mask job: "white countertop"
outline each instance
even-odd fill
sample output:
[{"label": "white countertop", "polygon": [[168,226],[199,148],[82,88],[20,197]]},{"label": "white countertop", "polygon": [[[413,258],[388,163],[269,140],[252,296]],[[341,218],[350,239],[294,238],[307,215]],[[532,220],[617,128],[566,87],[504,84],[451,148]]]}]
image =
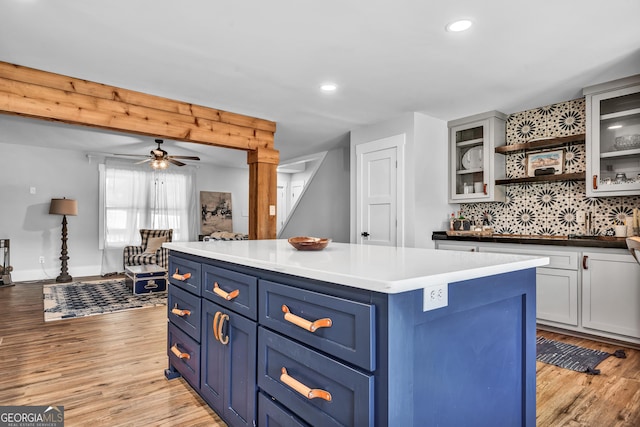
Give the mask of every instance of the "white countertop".
[{"label": "white countertop", "polygon": [[163,247],[185,253],[286,274],[346,285],[362,289],[391,294],[419,289],[433,285],[448,283],[542,266],[549,264],[549,258],[532,256],[450,251],[429,249],[362,245],[331,242],[323,251],[298,251],[285,240],[246,240],[241,241],[177,242],[164,243]]}]

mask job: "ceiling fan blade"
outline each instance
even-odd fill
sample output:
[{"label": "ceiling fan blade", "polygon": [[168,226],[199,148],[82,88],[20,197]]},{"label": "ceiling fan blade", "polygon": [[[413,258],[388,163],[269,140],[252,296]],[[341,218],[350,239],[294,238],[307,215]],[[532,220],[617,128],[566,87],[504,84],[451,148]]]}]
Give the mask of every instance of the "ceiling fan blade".
[{"label": "ceiling fan blade", "polygon": [[192,160],[200,160],[200,158],[196,156],[186,156],[172,155],[167,157],[170,159],[175,159]]},{"label": "ceiling fan blade", "polygon": [[141,160],[141,161],[134,163],[136,164],[140,164],[148,162],[149,162],[153,159],[148,158],[144,160]]},{"label": "ceiling fan blade", "polygon": [[185,164],[185,163],[178,161],[170,157],[166,159],[168,160],[168,161],[178,166],[184,166]]},{"label": "ceiling fan blade", "polygon": [[110,155],[117,156],[132,157],[141,158],[145,157],[144,158],[148,157],[148,155],[128,154],[123,154],[113,153]]}]

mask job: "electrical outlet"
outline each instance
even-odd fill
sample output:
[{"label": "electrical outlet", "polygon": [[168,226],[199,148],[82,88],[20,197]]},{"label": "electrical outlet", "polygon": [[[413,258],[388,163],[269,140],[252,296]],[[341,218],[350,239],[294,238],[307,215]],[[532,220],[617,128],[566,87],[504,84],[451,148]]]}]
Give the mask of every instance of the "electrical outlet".
[{"label": "electrical outlet", "polygon": [[423,311],[428,311],[448,306],[448,284],[444,284],[432,285],[423,289]]},{"label": "electrical outlet", "polygon": [[576,217],[576,221],[580,224],[584,224],[585,220],[585,212],[581,210],[579,212],[578,210]]},{"label": "electrical outlet", "polygon": [[40,264],[44,264],[45,263],[45,259],[44,256],[40,256],[39,258],[39,262]]}]

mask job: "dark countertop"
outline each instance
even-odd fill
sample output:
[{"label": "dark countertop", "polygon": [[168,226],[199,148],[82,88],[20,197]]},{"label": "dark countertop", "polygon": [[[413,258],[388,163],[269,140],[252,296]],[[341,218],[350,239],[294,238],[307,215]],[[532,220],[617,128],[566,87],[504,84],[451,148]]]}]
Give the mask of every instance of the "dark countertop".
[{"label": "dark countertop", "polygon": [[432,233],[432,240],[463,241],[475,242],[496,243],[530,244],[560,246],[590,247],[627,249],[626,239],[622,237],[590,236],[571,237],[565,236],[514,235],[497,235],[499,234],[481,236],[477,235],[448,236],[445,231],[437,231]]}]

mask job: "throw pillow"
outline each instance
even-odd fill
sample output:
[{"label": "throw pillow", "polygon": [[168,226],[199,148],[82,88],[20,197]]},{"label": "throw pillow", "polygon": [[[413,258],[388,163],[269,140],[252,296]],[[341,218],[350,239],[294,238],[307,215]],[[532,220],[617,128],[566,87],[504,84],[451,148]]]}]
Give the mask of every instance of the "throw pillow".
[{"label": "throw pillow", "polygon": [[161,247],[164,242],[166,242],[166,237],[164,236],[160,236],[162,237],[151,237],[148,239],[147,246],[144,252],[144,253],[151,254],[155,254],[157,250]]}]

